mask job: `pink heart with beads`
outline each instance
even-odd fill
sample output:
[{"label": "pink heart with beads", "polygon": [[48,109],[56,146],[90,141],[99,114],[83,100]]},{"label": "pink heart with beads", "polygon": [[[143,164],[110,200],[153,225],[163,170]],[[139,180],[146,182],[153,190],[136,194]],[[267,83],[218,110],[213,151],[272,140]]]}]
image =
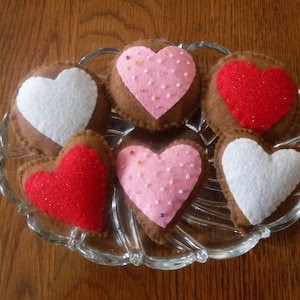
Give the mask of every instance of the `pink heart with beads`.
[{"label": "pink heart with beads", "polygon": [[165,228],[170,222],[188,198],[196,185],[202,172],[202,160],[198,150],[187,144],[176,144],[166,148],[162,153],[156,153],[144,146],[140,145],[130,145],[121,150],[117,156],[117,175],[120,183],[128,197],[143,214],[153,222],[161,227]]},{"label": "pink heart with beads", "polygon": [[194,79],[196,72],[196,67],[192,57],[189,53],[183,49],[176,46],[169,46],[161,49],[157,54],[150,49],[143,46],[136,46],[128,49],[123,52],[118,59],[117,64],[117,68],[122,80],[126,86],[135,97],[142,105],[155,119],[159,119],[163,115],[169,110],[183,97],[190,87]]}]

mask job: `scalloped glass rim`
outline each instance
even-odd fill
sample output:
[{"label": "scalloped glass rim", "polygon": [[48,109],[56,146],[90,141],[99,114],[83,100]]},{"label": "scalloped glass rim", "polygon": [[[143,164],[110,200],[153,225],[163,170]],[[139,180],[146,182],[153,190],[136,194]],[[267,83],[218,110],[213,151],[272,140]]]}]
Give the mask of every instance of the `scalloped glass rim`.
[{"label": "scalloped glass rim", "polygon": [[[210,178],[204,192],[186,212],[176,227],[173,234],[165,246],[158,246],[144,236],[131,210],[126,207],[116,185],[111,207],[112,227],[108,237],[102,238],[89,232],[82,231],[78,228],[53,219],[48,215],[41,212],[28,202],[19,196],[15,187],[11,185],[9,177],[12,175],[6,170],[7,162],[31,157],[27,150],[18,145],[11,145],[9,138],[9,111],[3,118],[0,125],[0,191],[7,200],[17,207],[19,213],[24,216],[28,226],[33,232],[43,239],[56,245],[65,246],[91,261],[102,265],[117,266],[132,264],[137,266],[143,264],[151,268],[165,270],[172,270],[182,268],[195,262],[204,263],[209,259],[227,259],[239,256],[251,250],[263,238],[269,237],[271,233],[285,229],[300,218],[300,193],[294,193],[292,205],[287,212],[258,226],[246,237],[241,235],[232,225],[227,204],[222,194],[216,178]],[[135,127],[120,117],[116,112],[112,110],[112,124],[106,136],[112,148],[119,144],[129,134],[134,131]],[[183,125],[187,130],[191,130],[200,136],[209,153],[216,139],[199,110],[194,116]],[[218,44],[203,41],[188,45],[182,44],[178,46],[190,51],[203,48],[216,50],[224,54],[230,54],[229,50]],[[82,64],[101,55],[117,53],[121,50],[117,48],[99,48],[86,55],[80,62]],[[297,136],[280,144],[300,144],[300,136]],[[213,169],[213,162],[210,156],[210,162]],[[218,200],[210,199],[216,195]]]}]

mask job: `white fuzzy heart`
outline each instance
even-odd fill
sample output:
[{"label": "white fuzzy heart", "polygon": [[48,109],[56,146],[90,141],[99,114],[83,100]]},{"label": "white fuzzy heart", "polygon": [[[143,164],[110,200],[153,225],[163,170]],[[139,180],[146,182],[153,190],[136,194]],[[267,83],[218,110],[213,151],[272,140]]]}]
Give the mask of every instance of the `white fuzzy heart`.
[{"label": "white fuzzy heart", "polygon": [[63,70],[55,79],[51,79],[39,76],[31,77],[23,82],[18,92],[16,103],[20,112],[27,121],[41,133],[58,144],[64,146],[72,134],[86,128],[94,111],[96,104],[98,95],[97,86],[95,82],[89,74],[81,69],[76,67]]},{"label": "white fuzzy heart", "polygon": [[254,140],[247,138],[239,138],[229,143],[223,152],[222,161],[223,172],[230,191],[239,207],[251,224],[255,225],[260,223],[274,212],[280,203],[282,202],[293,192],[300,181],[300,153],[293,149],[281,149],[269,154]]}]

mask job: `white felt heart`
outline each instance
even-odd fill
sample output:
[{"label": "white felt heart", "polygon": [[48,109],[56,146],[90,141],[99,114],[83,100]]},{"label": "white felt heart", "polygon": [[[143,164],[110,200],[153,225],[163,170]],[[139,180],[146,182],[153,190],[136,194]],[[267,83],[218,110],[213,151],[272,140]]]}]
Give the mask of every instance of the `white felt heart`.
[{"label": "white felt heart", "polygon": [[23,82],[19,89],[16,100],[17,106],[20,112],[27,121],[41,133],[58,144],[64,146],[72,134],[86,128],[94,111],[96,105],[98,94],[97,85],[90,75],[82,69],[74,67],[62,71],[55,79],[51,79],[39,76],[29,78]]},{"label": "white felt heart", "polygon": [[282,202],[293,192],[300,181],[300,153],[293,149],[281,149],[269,154],[255,141],[249,138],[238,138],[229,143],[224,150],[222,158],[222,167],[228,187],[240,209],[253,226],[260,223],[274,212],[280,203]]},{"label": "white felt heart", "polygon": [[117,68],[122,80],[133,95],[154,118],[158,119],[176,104],[189,89],[194,79],[196,72],[196,67],[194,62],[192,56],[183,49],[175,46],[169,46],[161,49],[157,54],[150,49],[143,46],[130,47],[122,53],[118,59],[117,64]]},{"label": "white felt heart", "polygon": [[165,228],[175,215],[185,201],[189,196],[198,180],[202,170],[202,161],[198,151],[189,145],[180,144],[171,146],[159,154],[141,145],[132,145],[125,148],[117,155],[117,174],[120,182],[125,192],[133,203],[153,222],[160,226]]}]

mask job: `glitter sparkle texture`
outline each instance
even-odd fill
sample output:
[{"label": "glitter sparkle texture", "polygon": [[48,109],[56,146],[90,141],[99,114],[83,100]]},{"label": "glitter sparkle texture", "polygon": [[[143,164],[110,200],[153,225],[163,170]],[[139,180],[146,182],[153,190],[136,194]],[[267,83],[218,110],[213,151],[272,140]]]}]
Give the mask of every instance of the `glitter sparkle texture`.
[{"label": "glitter sparkle texture", "polygon": [[297,90],[290,76],[282,69],[277,67],[263,70],[262,71],[252,64],[244,61],[236,61],[234,60],[229,62],[222,67],[217,75],[216,82],[221,95],[232,114],[241,126],[254,131],[260,135],[269,129],[281,119],[290,109],[291,105],[296,101]]}]

